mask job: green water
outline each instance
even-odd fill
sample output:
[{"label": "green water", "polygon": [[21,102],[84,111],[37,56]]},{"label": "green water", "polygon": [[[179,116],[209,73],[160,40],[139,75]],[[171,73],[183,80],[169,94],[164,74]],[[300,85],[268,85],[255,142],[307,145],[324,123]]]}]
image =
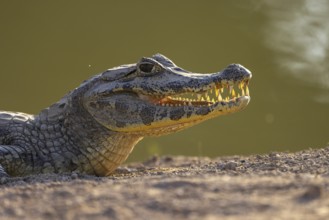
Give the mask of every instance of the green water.
[{"label": "green water", "polygon": [[210,156],[259,153],[283,150],[294,151],[302,149],[324,147],[329,143],[329,66],[328,60],[329,42],[329,4],[328,0],[310,1],[196,1],[30,1],[0,1],[0,81],[0,110],[20,111],[34,114],[58,100],[70,90],[76,87],[85,79],[108,68],[122,64],[136,62],[141,57],[159,52],[174,60],[176,64],[186,69],[197,72],[216,72],[231,63],[240,63],[253,71],[253,78],[250,85],[252,99],[247,109],[236,114],[215,119],[178,133],[158,138],[147,138],[138,144],[129,160],[142,160],[153,154],[176,154]]}]

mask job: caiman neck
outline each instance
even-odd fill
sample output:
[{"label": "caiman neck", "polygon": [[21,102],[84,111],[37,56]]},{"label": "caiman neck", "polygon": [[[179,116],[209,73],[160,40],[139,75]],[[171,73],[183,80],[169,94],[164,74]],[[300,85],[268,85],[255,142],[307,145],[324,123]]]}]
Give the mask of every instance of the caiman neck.
[{"label": "caiman neck", "polygon": [[[85,156],[86,161],[82,162],[77,169],[83,172],[104,176],[108,175],[116,169],[119,165],[125,161],[137,143],[143,138],[139,135],[113,131],[106,128],[93,119],[91,115],[84,109],[80,103],[66,97],[63,98],[63,99],[40,112],[40,114],[36,116],[35,121],[38,126],[40,126],[41,130],[50,128],[58,130],[58,132],[66,138],[66,147],[79,151]],[[118,156],[113,157],[114,153]]]}]

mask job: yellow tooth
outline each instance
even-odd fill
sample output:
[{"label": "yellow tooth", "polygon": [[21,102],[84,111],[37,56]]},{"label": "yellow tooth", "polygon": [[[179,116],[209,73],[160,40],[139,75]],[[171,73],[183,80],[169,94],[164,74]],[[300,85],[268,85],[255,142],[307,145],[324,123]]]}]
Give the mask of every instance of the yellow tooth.
[{"label": "yellow tooth", "polygon": [[205,101],[204,97],[201,97],[201,101]]},{"label": "yellow tooth", "polygon": [[208,101],[210,101],[210,98],[207,94],[206,99]]},{"label": "yellow tooth", "polygon": [[215,94],[217,98],[219,94],[219,89],[215,88]]},{"label": "yellow tooth", "polygon": [[243,90],[243,82],[240,82],[238,85],[239,89],[242,90]]},{"label": "yellow tooth", "polygon": [[241,96],[238,92],[238,97],[240,97]]},{"label": "yellow tooth", "polygon": [[223,100],[221,94],[219,93],[220,94],[216,97],[218,97],[218,101],[222,101]]},{"label": "yellow tooth", "polygon": [[242,96],[246,96],[245,95],[244,89],[240,90],[242,91]]},{"label": "yellow tooth", "polygon": [[232,89],[232,95],[234,99],[236,96],[235,91],[236,90]]},{"label": "yellow tooth", "polygon": [[221,93],[225,92],[224,91],[224,87],[221,87],[220,90]]},{"label": "yellow tooth", "polygon": [[233,86],[231,84],[229,87],[229,94],[232,94]]},{"label": "yellow tooth", "polygon": [[197,94],[197,98],[198,102],[202,97],[201,94]]},{"label": "yellow tooth", "polygon": [[244,84],[245,83],[241,82],[239,84],[239,89],[243,90]]},{"label": "yellow tooth", "polygon": [[247,85],[246,88],[246,95],[249,96],[250,96],[249,91],[249,89]]}]

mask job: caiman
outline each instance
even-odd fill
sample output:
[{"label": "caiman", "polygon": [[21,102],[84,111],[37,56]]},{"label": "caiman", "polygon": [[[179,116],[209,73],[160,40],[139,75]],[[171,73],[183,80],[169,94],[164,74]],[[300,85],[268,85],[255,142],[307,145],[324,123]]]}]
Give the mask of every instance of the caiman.
[{"label": "caiman", "polygon": [[87,80],[56,103],[43,110],[37,115],[31,115],[23,113],[0,111],[0,176],[4,177],[13,176],[23,176],[44,173],[57,173],[74,172],[100,176],[106,176],[112,173],[120,164],[126,160],[136,144],[146,136],[158,136],[176,132],[217,116],[236,112],[245,108],[250,100],[248,85],[252,75],[249,70],[238,64],[232,64],[219,72],[211,74],[192,73],[177,66],[169,59],[159,53],[150,57],[145,57],[135,64],[122,65],[108,70]]}]

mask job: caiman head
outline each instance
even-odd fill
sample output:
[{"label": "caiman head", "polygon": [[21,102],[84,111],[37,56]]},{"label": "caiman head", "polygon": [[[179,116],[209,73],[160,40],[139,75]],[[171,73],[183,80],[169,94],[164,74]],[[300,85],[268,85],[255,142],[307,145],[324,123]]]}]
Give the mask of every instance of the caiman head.
[{"label": "caiman head", "polygon": [[160,54],[157,54],[151,57],[143,58],[136,64],[124,65],[110,69],[100,74],[94,82],[85,93],[83,97],[83,103],[84,107],[97,122],[109,129],[113,131],[130,133],[142,136],[156,136],[170,133],[178,131],[204,121],[218,116],[236,112],[245,108],[248,104],[250,100],[248,85],[252,73],[249,70],[238,64],[232,64],[218,73],[208,74],[193,73],[185,70],[175,65],[171,60]]}]

